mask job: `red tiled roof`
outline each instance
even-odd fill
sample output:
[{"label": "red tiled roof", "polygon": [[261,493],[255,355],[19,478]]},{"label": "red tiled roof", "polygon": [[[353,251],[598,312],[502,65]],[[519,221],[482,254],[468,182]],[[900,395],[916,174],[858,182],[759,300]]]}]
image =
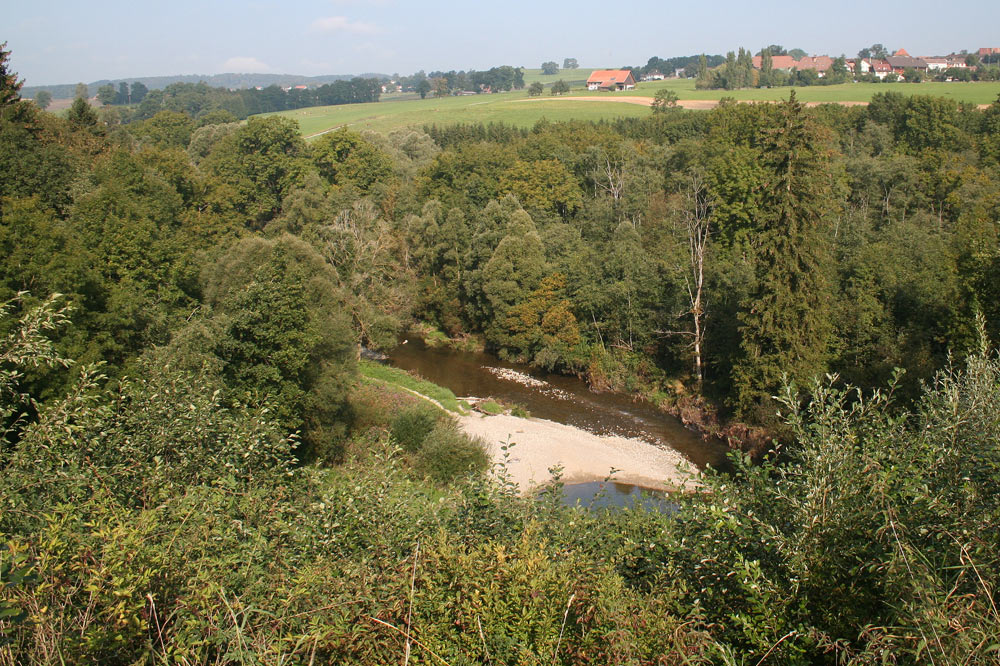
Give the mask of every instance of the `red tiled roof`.
[{"label": "red tiled roof", "polygon": [[910,55],[905,49],[901,48],[900,48],[892,55],[895,56],[901,56],[910,57]]},{"label": "red tiled roof", "polygon": [[[785,70],[794,69],[796,66],[796,61],[790,56],[784,55],[786,56],[772,56],[772,69],[777,70]],[[754,56],[752,60],[754,68],[761,69],[762,61],[762,56]]]},{"label": "red tiled roof", "polygon": [[632,75],[631,70],[594,70],[587,81],[588,84],[593,83],[608,83],[625,83]]},{"label": "red tiled roof", "polygon": [[830,69],[833,63],[833,59],[828,56],[815,56],[817,57],[806,56],[796,63],[796,70],[815,70],[818,72],[824,72]]}]

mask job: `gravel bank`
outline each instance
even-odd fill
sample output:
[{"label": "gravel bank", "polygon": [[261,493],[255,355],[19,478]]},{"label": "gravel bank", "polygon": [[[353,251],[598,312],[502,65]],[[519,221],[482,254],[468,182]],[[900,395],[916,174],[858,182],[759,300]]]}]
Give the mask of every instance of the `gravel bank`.
[{"label": "gravel bank", "polygon": [[613,478],[617,481],[653,488],[680,489],[683,485],[690,489],[697,486],[696,471],[678,452],[637,439],[613,436],[601,436],[570,426],[536,418],[521,418],[505,415],[489,416],[474,414],[458,418],[464,432],[487,441],[493,462],[501,462],[504,455],[499,446],[509,441],[514,444],[508,464],[509,474],[525,493],[551,479],[548,469],[560,463],[563,467],[563,482],[579,483],[603,480],[613,469],[617,470]]}]

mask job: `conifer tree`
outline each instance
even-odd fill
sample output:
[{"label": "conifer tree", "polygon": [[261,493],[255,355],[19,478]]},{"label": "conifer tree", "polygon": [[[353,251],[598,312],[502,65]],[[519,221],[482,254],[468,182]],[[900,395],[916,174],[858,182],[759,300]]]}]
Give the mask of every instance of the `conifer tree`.
[{"label": "conifer tree", "polygon": [[8,70],[8,60],[11,52],[6,49],[7,42],[3,42],[0,46],[0,108],[16,102],[19,98],[19,93],[24,81],[18,81],[17,73]]},{"label": "conifer tree", "polygon": [[834,205],[821,151],[820,138],[810,125],[793,91],[787,101],[775,110],[771,127],[766,130],[761,148],[765,182],[765,192],[756,222],[759,248],[756,263],[757,287],[741,308],[740,318],[741,346],[739,358],[733,369],[736,408],[742,416],[758,419],[769,416],[770,397],[776,394],[785,376],[801,385],[824,370],[830,329],[831,286],[827,276],[827,240],[823,233]]}]

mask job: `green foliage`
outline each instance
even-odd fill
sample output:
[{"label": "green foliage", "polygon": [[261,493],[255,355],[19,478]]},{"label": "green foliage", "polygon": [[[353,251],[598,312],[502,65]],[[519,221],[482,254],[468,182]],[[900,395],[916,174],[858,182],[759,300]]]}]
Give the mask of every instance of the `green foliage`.
[{"label": "green foliage", "polygon": [[340,456],[340,442],[346,430],[346,389],[355,364],[349,324],[340,306],[343,298],[331,269],[309,245],[288,236],[272,241],[251,238],[236,244],[206,274],[206,297],[216,310],[210,352],[223,362],[222,376],[235,399],[243,401],[267,395],[274,401],[276,418],[290,431],[301,430],[305,457],[332,461]]},{"label": "green foliage", "polygon": [[793,96],[781,107],[765,135],[762,166],[770,185],[762,203],[760,217],[753,221],[760,236],[757,264],[757,288],[741,311],[741,358],[733,368],[737,408],[744,416],[756,409],[755,420],[767,419],[769,396],[774,395],[785,376],[802,383],[823,370],[829,339],[829,290],[825,230],[832,207],[829,195],[829,176],[823,172],[820,139],[809,127],[801,106]]},{"label": "green foliage", "polygon": [[561,79],[552,84],[550,88],[550,93],[553,95],[559,95],[564,94],[570,92],[570,85]]},{"label": "green foliage", "polygon": [[8,71],[10,51],[6,50],[7,42],[5,41],[0,46],[0,110],[18,101],[20,89],[23,85],[23,81],[18,81],[16,72]]},{"label": "green foliage", "polygon": [[430,409],[415,408],[401,412],[392,420],[391,433],[396,442],[406,451],[415,452],[420,450],[428,436],[435,427],[438,421],[438,414]]},{"label": "green foliage", "polygon": [[206,160],[208,170],[234,189],[234,206],[245,217],[248,228],[259,229],[278,214],[285,196],[299,183],[306,167],[306,147],[298,133],[296,123],[285,118],[273,117],[253,117],[240,129],[217,143]]},{"label": "green foliage", "polygon": [[419,450],[414,465],[415,471],[428,477],[436,483],[443,484],[453,482],[470,475],[479,475],[486,471],[489,462],[484,443],[470,437],[459,430],[454,422],[447,420],[438,422],[426,436]]},{"label": "green foliage", "polygon": [[370,192],[376,184],[387,182],[393,175],[392,162],[390,157],[356,133],[342,129],[325,134],[310,145],[310,153],[320,175],[331,185],[345,186],[352,185],[364,193]]},{"label": "green foliage", "polygon": [[478,406],[479,409],[486,414],[491,415],[497,415],[503,413],[504,409],[502,405],[495,400],[490,399],[482,402]]},{"label": "green foliage", "polygon": [[676,91],[668,89],[662,89],[657,92],[653,99],[652,108],[655,113],[664,113],[672,109],[677,108],[677,103],[679,98]]},{"label": "green foliage", "polygon": [[35,95],[33,99],[34,103],[39,109],[44,110],[50,106],[52,100],[52,96],[50,92],[46,90],[39,90]]},{"label": "green foliage", "polygon": [[432,399],[438,403],[446,410],[458,413],[462,411],[459,406],[458,400],[450,390],[415,377],[402,370],[388,366],[368,361],[359,361],[359,370],[362,376],[389,384],[396,385]]}]

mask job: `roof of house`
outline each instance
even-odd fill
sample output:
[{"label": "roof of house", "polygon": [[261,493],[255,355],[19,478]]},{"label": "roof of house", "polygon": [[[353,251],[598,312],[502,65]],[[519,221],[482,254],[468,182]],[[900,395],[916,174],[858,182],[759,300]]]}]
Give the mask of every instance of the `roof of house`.
[{"label": "roof of house", "polygon": [[797,70],[815,70],[819,72],[824,72],[828,70],[832,67],[834,60],[828,56],[805,56],[797,62],[795,66]]},{"label": "roof of house", "polygon": [[892,71],[892,67],[886,60],[880,59],[870,59],[869,63],[871,70],[877,72],[887,72]]},{"label": "roof of house", "polygon": [[[785,56],[772,56],[771,58],[773,70],[788,70],[796,68],[796,62],[792,56],[783,55]],[[752,59],[754,68],[761,69],[762,63],[762,56],[754,56]]]},{"label": "roof of house", "polygon": [[923,69],[927,69],[927,63],[921,59],[907,56],[890,56],[885,59],[894,69],[906,68]]},{"label": "roof of house", "polygon": [[624,83],[630,78],[634,79],[630,70],[594,70],[587,81],[588,84],[593,83],[605,84],[620,83]]},{"label": "roof of house", "polygon": [[910,57],[910,55],[905,49],[901,48],[894,53],[893,52],[893,56],[897,56]]}]

